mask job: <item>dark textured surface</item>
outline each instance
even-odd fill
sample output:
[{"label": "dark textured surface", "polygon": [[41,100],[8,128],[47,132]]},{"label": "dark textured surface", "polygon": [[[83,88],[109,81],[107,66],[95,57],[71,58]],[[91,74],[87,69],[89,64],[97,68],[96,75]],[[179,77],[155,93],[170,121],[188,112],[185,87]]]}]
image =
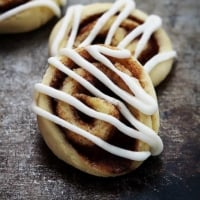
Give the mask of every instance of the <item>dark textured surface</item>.
[{"label": "dark textured surface", "polygon": [[[43,142],[38,130],[35,115],[31,112],[32,92],[34,83],[39,82],[46,68],[48,36],[56,20],[52,21],[47,25],[36,31],[26,34],[0,36],[0,151],[0,200],[9,199],[9,200],[22,199],[107,199],[142,199],[146,200],[171,199],[200,199],[200,130],[200,58],[199,54],[200,46],[200,2],[196,0],[174,0],[158,1],[154,0],[144,1],[137,0],[137,7],[149,13],[159,14],[163,19],[163,25],[170,35],[178,54],[178,59],[169,77],[157,89],[160,108],[161,124],[160,134],[163,139],[165,147],[164,151],[159,157],[152,157],[143,164],[141,168],[128,175],[112,179],[105,179],[89,176],[67,165],[55,157]],[[81,2],[70,0],[69,4]],[[85,3],[90,1],[82,1]]]}]

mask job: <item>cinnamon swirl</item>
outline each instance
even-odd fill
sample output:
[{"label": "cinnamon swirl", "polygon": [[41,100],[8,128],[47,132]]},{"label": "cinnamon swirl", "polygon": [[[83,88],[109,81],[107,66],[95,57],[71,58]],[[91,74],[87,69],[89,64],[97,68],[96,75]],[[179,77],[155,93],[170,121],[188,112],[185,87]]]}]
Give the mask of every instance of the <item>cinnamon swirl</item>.
[{"label": "cinnamon swirl", "polygon": [[98,176],[107,177],[125,174],[137,168],[151,155],[157,155],[161,153],[163,146],[161,139],[157,134],[159,126],[159,121],[157,101],[153,85],[149,77],[140,64],[133,58],[128,50],[123,50],[115,47],[95,45],[74,49],[62,49],[60,57],[52,57],[48,59],[49,65],[41,83],[35,85],[35,100],[32,108],[38,117],[39,128],[44,139],[49,147],[57,157],[69,164],[87,173]]},{"label": "cinnamon swirl", "polygon": [[64,5],[66,4],[66,0],[10,0],[6,1],[4,0],[0,0],[0,33],[16,33],[27,32],[38,28],[43,25],[51,19],[55,15],[59,17],[61,13],[59,6],[60,5]]},{"label": "cinnamon swirl", "polygon": [[154,86],[158,85],[167,76],[171,69],[173,63],[173,59],[176,55],[176,52],[172,50],[171,42],[167,34],[162,27],[162,21],[159,16],[153,15],[148,16],[143,12],[135,8],[135,2],[132,0],[116,0],[114,4],[108,3],[97,3],[85,6],[79,5],[72,6],[66,11],[66,15],[57,24],[50,35],[49,48],[50,55],[57,55],[60,48],[66,47],[69,48],[75,48],[89,45],[90,44],[103,44],[115,46],[128,49],[140,62],[144,66],[146,71],[150,73],[150,76],[153,82]]}]

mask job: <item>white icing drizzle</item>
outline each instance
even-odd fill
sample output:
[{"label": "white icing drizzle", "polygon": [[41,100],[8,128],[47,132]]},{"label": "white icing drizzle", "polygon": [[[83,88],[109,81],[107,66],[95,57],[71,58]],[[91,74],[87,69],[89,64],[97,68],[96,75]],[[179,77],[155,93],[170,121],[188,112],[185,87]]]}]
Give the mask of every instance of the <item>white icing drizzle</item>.
[{"label": "white icing drizzle", "polygon": [[[128,127],[128,126],[121,122],[116,118],[110,115],[104,113],[98,112],[91,108],[87,106],[77,99],[69,94],[67,94],[63,92],[50,87],[43,84],[36,84],[35,87],[36,90],[53,98],[55,98],[69,104],[82,112],[89,116],[106,122],[111,124],[117,128],[118,130],[122,132],[126,135],[132,138],[134,138],[142,141],[146,143],[149,143],[152,148],[154,146],[157,141],[158,144],[159,140],[158,135],[156,134],[152,135],[152,137],[151,138],[147,136],[143,133],[133,129],[133,128]],[[156,141],[156,142],[153,141],[157,140]]]},{"label": "white icing drizzle", "polygon": [[[108,45],[111,44],[112,39],[115,33],[122,22],[124,20],[132,13],[135,7],[135,3],[134,0],[116,0],[116,1],[109,10],[104,13],[97,21],[95,25],[89,34],[83,42],[78,47],[83,47],[92,44],[93,41],[107,21],[118,12],[120,12],[116,19],[111,26],[108,32],[104,43]],[[137,36],[142,35],[142,36],[138,43],[137,43],[134,55],[137,58],[143,50],[151,36],[157,29],[161,27],[162,21],[160,17],[155,15],[150,15],[143,24],[140,25],[128,34],[118,45],[119,48],[124,48],[130,44]],[[69,8],[66,14],[55,38],[50,48],[50,52],[52,56],[58,55],[59,50],[59,46],[64,37],[65,37],[66,31],[70,26],[70,21],[73,20],[73,25],[71,29],[71,34],[69,38],[73,37],[73,40],[70,40],[70,46],[69,44],[69,40],[65,47],[69,48],[73,47],[74,42],[77,32],[77,30],[80,25],[80,21],[82,10],[78,11],[75,9]],[[157,61],[157,57],[154,58],[155,62],[151,67],[151,71],[156,65],[156,63],[164,61],[170,59],[167,54],[163,54],[162,59],[159,55],[159,61]],[[75,15],[78,17],[71,18]],[[173,54],[174,51],[170,52]],[[78,5],[76,6],[81,7],[79,5]]]},{"label": "white icing drizzle", "polygon": [[77,34],[80,22],[81,13],[83,6],[81,5],[77,5],[79,6],[76,6],[72,8],[73,10],[73,16],[74,14],[73,19],[74,19],[73,22],[71,33],[67,43],[67,47],[66,45],[67,48],[72,48]]},{"label": "white icing drizzle", "polygon": [[[117,58],[124,58],[125,55],[122,54],[122,51],[118,51],[106,48],[106,47],[94,45],[90,46],[86,47],[86,48],[90,55],[100,62],[102,63],[119,76],[126,84],[135,96],[132,99],[130,98],[129,104],[138,109],[145,114],[151,115],[152,114],[157,110],[158,106],[154,99],[143,90],[141,88],[140,84],[139,84],[137,79],[126,74],[117,69],[112,63],[111,61],[101,54],[114,56]],[[124,101],[128,100],[129,99],[129,95],[128,95],[124,97]],[[127,51],[127,56],[130,57],[131,55],[129,51]],[[117,90],[115,91],[111,90],[117,94],[119,94]],[[89,66],[88,67],[88,69],[92,69]],[[133,84],[133,82],[137,83],[138,84]],[[106,80],[102,80],[103,83]],[[96,77],[99,77],[99,73],[98,76]],[[124,53],[126,53],[125,50]],[[121,98],[123,98],[122,95]]]},{"label": "white icing drizzle", "polygon": [[136,28],[131,32],[120,42],[118,46],[119,48],[123,48],[125,47],[133,40],[138,36],[141,34],[142,34],[142,36],[137,45],[135,51],[135,57],[138,58],[138,57],[144,48],[152,34],[155,31],[162,26],[162,21],[160,17],[155,15],[150,15],[145,22],[145,23],[141,25]]},{"label": "white icing drizzle", "polygon": [[48,112],[33,104],[33,111],[39,115],[67,129],[69,129],[75,133],[76,133],[86,138],[91,141],[98,146],[103,149],[110,153],[120,157],[126,158],[132,160],[141,161],[145,160],[150,156],[150,152],[135,152],[128,150],[123,149],[119,147],[112,145],[99,138],[80,128],[71,124],[68,122]]},{"label": "white icing drizzle", "polygon": [[[156,136],[157,137],[159,137],[153,130],[143,124],[134,117],[124,103],[119,100],[109,96],[105,94],[99,90],[95,87],[89,82],[69,68],[61,63],[56,57],[52,57],[48,59],[49,64],[50,64],[58,69],[67,75],[71,77],[79,83],[95,96],[96,96],[107,101],[108,102],[116,106],[124,117],[126,118],[126,120],[130,122],[130,124],[137,128],[140,132],[141,131],[151,138],[154,138],[153,141],[155,142],[152,149],[152,155],[158,155],[163,147],[162,145],[162,141],[158,141],[161,139],[159,138],[156,139],[158,140],[154,140]],[[137,84],[137,82],[133,82],[136,84]]]},{"label": "white icing drizzle", "polygon": [[[32,8],[42,6],[48,7],[50,9],[55,13],[55,15],[59,17],[61,14],[60,8],[59,7],[55,1],[51,0],[32,0],[32,1],[25,3],[16,7],[5,12],[1,14],[0,15],[0,22],[13,16],[19,13],[29,9]],[[63,4],[64,4],[65,0],[62,0]]]},{"label": "white icing drizzle", "polygon": [[146,70],[149,74],[152,70],[152,69],[160,63],[166,60],[173,58],[177,56],[177,53],[174,51],[168,51],[170,52],[166,52],[160,53],[151,58],[144,66],[145,72]]},{"label": "white icing drizzle", "polygon": [[56,56],[57,53],[59,48],[59,47],[62,37],[63,39],[66,33],[66,27],[67,29],[69,22],[70,24],[70,20],[71,20],[74,13],[74,8],[72,7],[70,7],[66,13],[66,14],[62,20],[62,23],[60,27],[59,31],[54,39],[54,40],[50,49],[50,53],[52,56]]},{"label": "white icing drizzle", "polygon": [[[69,7],[61,23],[60,28],[54,39],[54,40],[50,49],[50,52],[51,56],[56,56],[59,50],[59,46],[62,40],[65,36],[68,33],[66,32],[71,20],[72,20],[72,28],[71,33],[69,37],[71,42],[69,42],[69,39],[66,45],[67,48],[71,47],[72,48],[77,32],[78,28],[80,24],[80,17],[82,12],[83,6],[81,5],[77,5]],[[68,31],[70,31],[69,29]]]},{"label": "white icing drizzle", "polygon": [[123,20],[125,20],[130,14],[134,9],[135,7],[135,2],[133,1],[128,1],[130,0],[124,2],[126,3],[125,6],[125,7],[123,11],[119,14],[117,18],[112,25],[107,35],[105,42],[106,45],[110,45],[112,40],[112,38],[116,31],[118,27],[119,27]]},{"label": "white icing drizzle", "polygon": [[[111,17],[117,13],[122,6],[128,2],[132,2],[129,0],[117,0],[110,9],[101,16],[97,21],[94,27],[90,32],[86,39],[79,45],[79,47],[83,47],[88,45],[92,43],[92,42],[95,38],[102,28],[110,18]],[[126,12],[129,10],[125,9],[124,8],[124,12]]]},{"label": "white icing drizzle", "polygon": [[[163,148],[162,142],[159,136],[150,128],[146,126],[136,119],[130,112],[124,103],[119,100],[109,96],[103,93],[90,83],[82,77],[66,66],[61,63],[56,57],[49,58],[49,64],[51,64],[64,73],[77,81],[84,87],[90,91],[93,94],[117,106],[122,115],[135,127],[139,130],[137,131],[131,128],[124,124],[114,117],[107,114],[101,113],[94,110],[90,108],[74,97],[61,91],[59,91],[43,84],[36,84],[35,89],[39,92],[43,93],[52,97],[58,99],[67,103],[84,113],[90,116],[98,119],[103,120],[113,125],[123,133],[129,136],[140,140],[150,145],[151,149],[151,153],[149,151],[141,152],[136,152],[123,149],[112,145],[95,136],[84,130],[77,127],[46,111],[34,104],[33,109],[37,114],[52,121],[57,124],[71,130],[76,133],[86,138],[105,150],[115,155],[133,160],[142,161],[146,159],[151,155],[156,155],[160,154]],[[106,55],[119,58],[126,58],[130,57],[130,52],[126,50],[112,50],[105,47],[94,45],[94,49],[89,47],[85,49],[90,53],[95,50],[96,56],[94,53],[90,56],[94,56],[98,58],[99,54],[104,57],[102,63],[108,67],[112,67],[105,61]],[[84,58],[77,57],[74,50],[65,49],[66,51],[62,50],[62,54],[69,55],[76,55],[74,56],[70,56],[71,59],[81,67],[85,69],[84,63],[83,62]],[[138,81],[133,81],[132,84],[137,86],[133,89],[135,93],[139,94],[139,99],[142,104],[142,100],[148,96],[143,90]],[[155,99],[149,99],[149,104],[153,107],[155,103]],[[124,77],[120,74],[124,80],[131,78],[128,76]],[[105,76],[99,81],[105,82]],[[100,73],[95,71],[98,77],[101,76]],[[115,74],[119,72],[112,69]],[[68,52],[71,51],[71,54]]]}]

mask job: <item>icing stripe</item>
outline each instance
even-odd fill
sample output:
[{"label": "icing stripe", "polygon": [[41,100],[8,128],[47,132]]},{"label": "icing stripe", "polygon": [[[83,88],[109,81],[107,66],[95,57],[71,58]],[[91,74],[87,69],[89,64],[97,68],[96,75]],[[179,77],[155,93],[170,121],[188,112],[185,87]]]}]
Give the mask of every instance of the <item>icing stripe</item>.
[{"label": "icing stripe", "polygon": [[[111,56],[115,56],[117,58],[125,58],[125,56],[123,56],[122,51],[109,49],[105,47],[101,46],[93,45],[94,46],[90,46],[86,47],[86,49],[89,53],[94,58],[100,62],[101,62],[106,66],[120,77],[126,84],[133,93],[140,101],[144,103],[144,104],[140,106],[144,109],[146,107],[145,104],[146,103],[147,105],[151,105],[152,110],[148,112],[145,112],[145,113],[150,115],[154,113],[157,110],[158,106],[154,99],[143,90],[140,85],[137,79],[126,74],[116,68],[111,62],[111,61],[101,54],[102,53],[105,55]],[[129,54],[128,58],[129,57],[131,56],[130,52],[128,50],[127,55]],[[144,111],[138,107],[137,108],[142,112]],[[132,83],[134,82],[135,84]]]},{"label": "icing stripe", "polygon": [[126,19],[134,9],[135,7],[135,2],[133,1],[128,1],[124,2],[126,3],[124,10],[119,14],[117,18],[112,25],[107,35],[105,42],[106,45],[110,45],[112,40],[112,38],[120,24],[122,23],[122,21]]},{"label": "icing stripe", "polygon": [[[86,131],[58,117],[53,114],[49,113],[36,105],[33,105],[33,110],[39,115],[50,120],[59,125],[71,130],[76,133],[88,139],[93,142],[100,147],[109,152],[115,155],[133,160],[142,161],[149,157],[151,155],[149,154],[156,155],[160,154],[163,149],[163,145],[161,140],[159,136],[151,129],[136,119],[133,115],[124,104],[123,102],[107,95],[103,93],[90,83],[82,77],[66,66],[61,63],[56,57],[49,58],[49,64],[51,64],[61,71],[74,79],[96,96],[104,99],[109,102],[113,104],[118,108],[121,113],[137,130],[134,129],[124,124],[117,119],[110,115],[98,112],[90,108],[74,97],[69,94],[63,92],[42,84],[36,84],[35,89],[40,92],[65,102],[78,109],[87,115],[107,122],[113,125],[123,133],[129,136],[140,140],[149,144],[151,148],[150,151],[142,152],[136,152],[123,149],[112,145],[108,143]],[[105,47],[94,45],[95,48],[86,47],[87,51],[99,52],[96,54],[104,57],[102,63],[105,64],[105,55],[119,58],[125,58],[130,57],[130,52],[126,50],[112,50]],[[70,51],[72,53],[69,55],[75,55],[75,57],[71,56],[73,61],[79,63],[80,63],[81,68],[86,60],[82,57],[77,57],[75,51],[73,50],[66,49],[61,52],[66,54],[66,50],[68,55]],[[139,87],[137,89],[140,95],[142,94],[143,88]],[[133,81],[131,85],[139,85],[138,81]],[[138,101],[142,101],[142,97],[141,95]],[[99,72],[94,71],[99,77]],[[114,70],[113,73],[118,73],[118,71]],[[151,107],[152,103],[148,102]],[[91,56],[97,57],[92,54]],[[131,77],[125,77],[128,79]],[[152,101],[156,101],[153,98]],[[87,62],[88,67],[92,67],[88,65]]]},{"label": "icing stripe", "polygon": [[80,19],[83,6],[79,5],[77,6],[76,6],[72,8],[73,10],[73,19],[74,19],[73,21],[71,33],[67,43],[67,47],[66,45],[67,48],[72,48],[76,37],[80,22]]},{"label": "icing stripe", "polygon": [[66,66],[61,63],[56,57],[52,57],[48,59],[49,64],[50,64],[58,69],[67,75],[71,77],[79,83],[95,96],[96,96],[105,100],[114,105],[118,108],[121,113],[129,123],[141,132],[142,132],[147,136],[150,138],[153,138],[154,144],[151,150],[152,155],[159,155],[163,148],[163,145],[161,140],[159,136],[150,128],[146,126],[135,118],[134,115],[132,115],[124,103],[119,100],[109,96],[103,93],[95,87],[89,82]]},{"label": "icing stripe", "polygon": [[137,58],[140,54],[144,48],[147,43],[149,39],[153,33],[155,31],[162,26],[162,21],[160,17],[155,15],[150,15],[145,22],[145,23],[139,26],[132,31],[119,43],[118,47],[120,48],[124,48],[133,40],[138,36],[141,34],[142,34],[142,36],[137,45],[135,51],[135,55],[133,55]]},{"label": "icing stripe", "polygon": [[72,96],[71,95],[48,86],[43,84],[36,84],[34,89],[41,93],[45,94],[51,97],[69,104],[85,114],[89,116],[106,122],[109,123],[115,127],[124,134],[132,138],[134,138],[142,141],[149,144],[152,148],[155,146],[155,139],[157,142],[159,141],[157,133],[152,136],[154,137],[149,137],[149,135],[145,135],[144,133],[137,131],[132,128],[128,127],[128,126],[121,122],[116,118],[110,115],[96,111],[83,103],[79,100]]},{"label": "icing stripe", "polygon": [[[105,85],[112,91],[117,95],[118,95],[126,102],[139,110],[145,114],[150,115],[154,113],[157,109],[157,104],[153,102],[156,100],[151,101],[155,104],[145,104],[145,100],[144,102],[139,101],[141,100],[141,98],[139,99],[135,96],[132,95],[124,90],[120,88],[116,85],[102,72],[98,69],[92,64],[86,60],[81,56],[74,50],[68,49],[62,49],[60,52],[61,54],[66,56],[73,60],[74,62],[75,63],[80,66],[84,69],[90,73]],[[131,84],[133,79],[131,79],[131,78],[126,75],[123,76],[127,76],[127,80],[128,80],[131,82]],[[128,52],[128,50],[120,50],[121,54],[123,54],[123,52]],[[107,55],[113,56],[112,55],[108,50]],[[102,48],[99,45],[98,49],[99,48],[98,50]],[[128,79],[130,78],[131,80],[131,81]],[[94,53],[98,51],[93,52]],[[142,89],[141,86],[140,89]]]},{"label": "icing stripe", "polygon": [[54,39],[54,40],[50,49],[50,53],[53,57],[54,56],[57,54],[62,37],[63,39],[66,33],[67,35],[66,30],[67,29],[69,22],[70,24],[70,20],[71,20],[74,13],[74,7],[70,7],[66,13],[66,14],[63,19],[61,24],[60,29],[55,38]]},{"label": "icing stripe", "polygon": [[[72,28],[71,33],[69,37],[70,38],[71,38],[69,43],[69,39],[67,43],[66,42],[66,47],[71,48],[73,47],[74,42],[80,23],[80,19],[83,7],[82,5],[77,5],[69,7],[61,23],[60,28],[54,39],[50,48],[50,52],[51,56],[56,56],[59,50],[59,46],[62,40],[65,36],[67,34],[68,34],[67,30],[69,26],[71,19],[72,21]],[[69,29],[68,31],[70,31]]]},{"label": "icing stripe", "polygon": [[111,17],[118,12],[121,7],[128,1],[130,0],[124,0],[126,1],[122,0],[123,1],[119,0],[117,0],[119,1],[116,1],[110,9],[111,10],[109,10],[102,15],[97,21],[94,27],[90,32],[86,39],[79,45],[79,47],[83,47],[88,45],[91,44],[94,39],[99,32],[109,19]]},{"label": "icing stripe", "polygon": [[47,119],[67,129],[69,129],[73,131],[73,132],[86,138],[91,141],[98,146],[108,152],[117,156],[118,156],[132,160],[141,161],[145,160],[150,156],[150,152],[146,151],[140,152],[135,152],[118,147],[110,144],[101,139],[78,127],[73,125],[66,121],[44,110],[34,104],[33,104],[32,108],[34,112],[38,114],[38,115]]},{"label": "icing stripe", "polygon": [[144,68],[149,74],[155,66],[162,62],[176,57],[177,55],[178,54],[174,51],[168,51],[170,52],[166,52],[160,53],[151,58],[144,66]]},{"label": "icing stripe", "polygon": [[0,21],[2,21],[15,15],[28,9],[36,7],[43,6],[47,7],[52,10],[55,14],[55,15],[59,17],[61,14],[61,12],[59,6],[54,1],[50,0],[33,0],[35,1],[28,2],[24,4],[18,6],[10,10],[9,10],[2,14],[0,14]]}]

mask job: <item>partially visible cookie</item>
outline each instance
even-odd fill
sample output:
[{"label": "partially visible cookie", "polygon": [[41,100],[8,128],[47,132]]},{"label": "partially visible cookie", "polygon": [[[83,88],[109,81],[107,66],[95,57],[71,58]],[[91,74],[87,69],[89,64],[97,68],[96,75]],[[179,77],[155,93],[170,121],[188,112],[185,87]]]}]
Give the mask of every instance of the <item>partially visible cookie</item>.
[{"label": "partially visible cookie", "polygon": [[64,5],[66,4],[66,0],[0,0],[0,33],[16,33],[27,32],[38,28],[48,22],[55,15],[59,17],[60,15],[60,7],[58,6]]},{"label": "partially visible cookie", "polygon": [[133,0],[118,0],[114,3],[96,3],[84,6],[78,5],[73,6],[68,9],[65,16],[55,26],[50,36],[49,45],[49,51],[50,55],[57,55],[62,47],[75,48],[85,46],[91,44],[103,44],[115,46],[128,49],[131,51],[132,55],[136,57],[150,74],[152,80],[154,85],[155,86],[165,79],[172,67],[173,59],[176,55],[176,51],[173,51],[171,42],[167,34],[162,27],[162,21],[160,17],[155,15],[150,15],[150,16],[139,10],[135,9],[135,4]]}]

